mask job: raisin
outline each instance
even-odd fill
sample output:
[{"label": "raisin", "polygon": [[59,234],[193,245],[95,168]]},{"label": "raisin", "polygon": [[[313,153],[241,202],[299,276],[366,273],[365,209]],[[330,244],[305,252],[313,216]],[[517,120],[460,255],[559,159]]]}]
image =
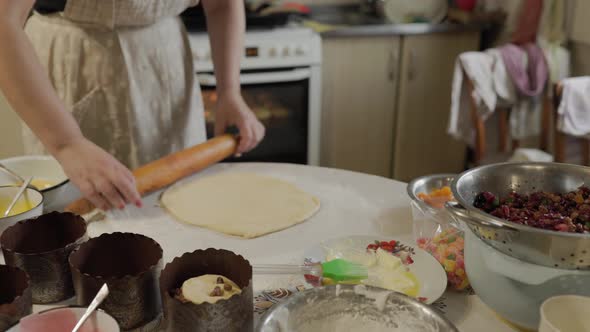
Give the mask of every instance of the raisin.
[{"label": "raisin", "polygon": [[213,297],[216,297],[223,296],[224,293],[222,289],[218,286],[217,285],[209,295]]}]

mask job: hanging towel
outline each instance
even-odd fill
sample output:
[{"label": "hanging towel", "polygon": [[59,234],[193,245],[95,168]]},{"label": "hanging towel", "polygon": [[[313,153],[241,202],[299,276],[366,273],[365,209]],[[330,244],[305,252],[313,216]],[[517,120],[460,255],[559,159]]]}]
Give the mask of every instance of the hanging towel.
[{"label": "hanging towel", "polygon": [[566,0],[543,0],[543,9],[539,28],[538,39],[541,39],[551,44],[556,44],[558,45],[564,43],[567,39],[565,19],[566,9]]},{"label": "hanging towel", "polygon": [[561,102],[558,109],[558,120],[557,125],[559,130],[566,134],[574,136],[585,136],[590,135],[590,76],[585,76],[581,77],[569,78],[562,81],[563,87]]},{"label": "hanging towel", "polygon": [[[485,120],[491,116],[497,106],[511,106],[515,99],[516,94],[515,89],[508,75],[500,54],[496,48],[483,52],[467,52],[460,54],[456,60],[452,85],[451,108],[448,130],[449,134],[455,138],[463,141],[472,146],[474,142],[474,130],[471,115],[471,96],[475,101],[479,115]],[[473,95],[469,95],[469,90],[464,75],[473,83],[474,88]]]},{"label": "hanging towel", "polygon": [[[508,72],[519,92],[524,96],[535,97],[541,95],[544,90],[548,75],[548,70],[543,51],[537,44],[529,43],[519,47],[513,44],[508,44],[499,48],[501,54]],[[528,59],[525,61],[521,60],[524,58]]]},{"label": "hanging towel", "polygon": [[513,139],[521,139],[526,137],[535,136],[540,133],[541,110],[542,104],[542,94],[545,90],[548,74],[548,70],[543,51],[537,44],[529,43],[521,46],[517,46],[513,44],[508,44],[499,48],[503,60],[508,74],[515,86],[517,91],[517,96],[512,108],[510,116],[510,126]]},{"label": "hanging towel", "polygon": [[544,40],[539,40],[539,44],[543,51],[549,71],[549,75],[548,79],[551,84],[555,84],[569,77],[570,77],[571,56],[570,51],[556,43],[550,43]]},{"label": "hanging towel", "polygon": [[[500,49],[490,49],[484,52],[468,52],[460,54],[456,61],[452,87],[451,108],[448,129],[448,133],[456,139],[461,140],[473,147],[474,142],[474,129],[471,114],[471,104],[469,92],[464,76],[465,74],[472,81],[474,86],[473,97],[479,114],[484,121],[490,117],[497,107],[511,108],[509,123],[511,136],[516,140],[538,135],[540,131],[541,102],[539,97],[527,97],[519,93],[504,63]],[[515,57],[513,61],[519,61],[526,68],[527,54],[522,52],[519,59]]]},{"label": "hanging towel", "polygon": [[[570,52],[564,46],[566,39],[566,26],[565,22],[566,0],[544,0],[543,5],[543,14],[541,20],[537,42],[542,49],[546,60],[549,72],[549,82],[555,84],[570,76]],[[550,94],[552,94],[552,89],[549,90]]]}]

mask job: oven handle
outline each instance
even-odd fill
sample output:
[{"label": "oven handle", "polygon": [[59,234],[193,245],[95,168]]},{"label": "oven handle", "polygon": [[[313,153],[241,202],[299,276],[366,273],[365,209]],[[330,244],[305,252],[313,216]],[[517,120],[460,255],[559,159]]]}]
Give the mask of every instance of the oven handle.
[{"label": "oven handle", "polygon": [[[277,83],[298,81],[310,78],[311,72],[309,68],[299,68],[285,71],[278,71],[254,73],[246,73],[240,74],[240,83],[246,85],[258,84]],[[201,86],[214,87],[216,86],[216,79],[214,75],[209,73],[197,73],[198,80]]]}]

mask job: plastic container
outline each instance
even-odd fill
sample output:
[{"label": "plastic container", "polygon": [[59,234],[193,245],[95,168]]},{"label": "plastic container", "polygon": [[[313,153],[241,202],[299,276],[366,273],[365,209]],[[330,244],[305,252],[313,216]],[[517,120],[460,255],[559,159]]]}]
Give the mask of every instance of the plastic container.
[{"label": "plastic container", "polygon": [[464,235],[445,210],[441,202],[445,200],[441,195],[435,199],[436,206],[430,205],[419,197],[423,194],[428,195],[433,192],[449,186],[455,178],[455,174],[438,174],[418,178],[412,181],[407,188],[411,200],[411,207],[413,222],[413,236],[418,246],[433,255],[441,264],[447,274],[449,287],[454,290],[464,290],[470,285],[465,270],[464,253]]}]

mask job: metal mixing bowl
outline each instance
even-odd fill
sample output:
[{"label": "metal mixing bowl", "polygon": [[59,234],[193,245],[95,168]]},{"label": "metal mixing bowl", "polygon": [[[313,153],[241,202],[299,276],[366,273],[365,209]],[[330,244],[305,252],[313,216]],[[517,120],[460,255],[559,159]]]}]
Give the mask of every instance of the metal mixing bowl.
[{"label": "metal mixing bowl", "polygon": [[560,269],[571,269],[590,270],[590,234],[560,232],[536,228],[507,221],[488,214],[472,206],[477,193],[487,191],[501,197],[508,195],[512,191],[523,194],[539,191],[562,193],[569,192],[583,185],[590,185],[590,167],[553,163],[530,163],[506,163],[484,166],[467,171],[458,176],[451,187],[458,204],[447,204],[447,209],[454,217],[463,222],[481,239],[496,249],[507,255],[532,263]]},{"label": "metal mixing bowl", "polygon": [[[398,327],[410,331],[423,332],[459,332],[455,326],[431,307],[403,294],[367,286],[336,285],[310,289],[294,295],[287,300],[277,305],[267,312],[260,320],[257,331],[264,332],[303,332],[315,330],[315,324],[325,322],[334,322],[343,316],[354,317],[354,320],[368,322],[372,325],[379,324],[379,329],[390,330]],[[384,301],[379,306],[380,298]],[[367,324],[366,329],[372,329]],[[365,291],[369,294],[364,295]]]},{"label": "metal mixing bowl", "polygon": [[455,227],[459,227],[455,220],[449,214],[445,209],[437,208],[431,206],[417,196],[421,193],[429,194],[428,193],[451,185],[457,175],[455,174],[434,174],[417,178],[410,182],[406,188],[408,196],[412,199],[411,203],[413,222],[414,234],[416,240],[421,237],[423,232],[428,232],[435,234],[441,225],[445,225],[449,224]]},{"label": "metal mixing bowl", "polygon": [[417,178],[410,182],[407,187],[407,195],[419,206],[421,210],[430,212],[433,214],[438,214],[441,210],[432,207],[424,202],[422,199],[418,198],[418,194],[423,193],[429,193],[435,190],[448,186],[450,187],[457,175],[455,174],[435,174]]}]

